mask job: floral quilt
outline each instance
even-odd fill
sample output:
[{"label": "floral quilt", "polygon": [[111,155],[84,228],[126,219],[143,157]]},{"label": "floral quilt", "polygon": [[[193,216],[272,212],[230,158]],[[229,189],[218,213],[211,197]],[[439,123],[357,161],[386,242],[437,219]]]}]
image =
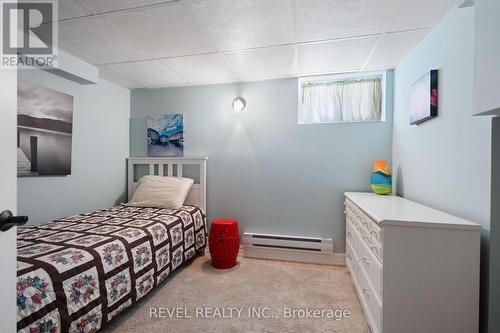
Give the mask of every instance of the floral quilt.
[{"label": "floral quilt", "polygon": [[21,228],[18,232],[17,293],[17,328],[19,333],[86,333],[98,331],[102,325],[145,295],[167,278],[172,271],[205,249],[207,236],[205,217],[200,209],[194,206],[184,206],[178,210],[118,206],[86,214],[66,217],[47,224]]}]

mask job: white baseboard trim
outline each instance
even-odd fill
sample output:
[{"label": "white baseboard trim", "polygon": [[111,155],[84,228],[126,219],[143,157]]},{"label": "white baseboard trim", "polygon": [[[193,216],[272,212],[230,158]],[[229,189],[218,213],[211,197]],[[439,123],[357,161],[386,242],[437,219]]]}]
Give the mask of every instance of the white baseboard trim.
[{"label": "white baseboard trim", "polygon": [[333,253],[329,254],[317,252],[318,253],[293,250],[289,249],[276,249],[255,247],[245,247],[241,246],[238,254],[250,258],[255,258],[273,260],[288,261],[308,263],[330,265],[341,266],[345,266],[345,253]]}]

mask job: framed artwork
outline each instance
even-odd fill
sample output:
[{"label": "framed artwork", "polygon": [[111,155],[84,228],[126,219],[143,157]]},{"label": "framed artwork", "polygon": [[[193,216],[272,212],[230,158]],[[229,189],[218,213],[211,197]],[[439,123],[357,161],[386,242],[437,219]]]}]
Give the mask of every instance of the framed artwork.
[{"label": "framed artwork", "polygon": [[73,109],[73,96],[27,82],[19,80],[18,84],[17,143],[17,162],[18,176],[63,176],[71,174],[72,141]]},{"label": "framed artwork", "polygon": [[153,157],[180,157],[184,156],[184,114],[168,114],[166,115],[159,115],[149,116],[147,120],[147,132],[148,156]]},{"label": "framed artwork", "polygon": [[410,125],[417,125],[438,115],[438,70],[431,70],[421,78],[414,83],[411,87],[410,114]]}]

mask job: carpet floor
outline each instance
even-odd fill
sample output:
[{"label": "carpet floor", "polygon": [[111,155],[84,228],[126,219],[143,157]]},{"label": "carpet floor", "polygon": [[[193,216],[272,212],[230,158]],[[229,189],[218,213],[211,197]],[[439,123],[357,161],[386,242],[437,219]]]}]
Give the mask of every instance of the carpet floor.
[{"label": "carpet floor", "polygon": [[344,267],[317,265],[254,259],[239,257],[237,267],[227,270],[217,270],[211,267],[209,254],[194,260],[191,264],[171,275],[168,280],[102,328],[102,332],[110,333],[208,332],[324,332],[351,333],[371,333],[364,316],[348,273]]}]

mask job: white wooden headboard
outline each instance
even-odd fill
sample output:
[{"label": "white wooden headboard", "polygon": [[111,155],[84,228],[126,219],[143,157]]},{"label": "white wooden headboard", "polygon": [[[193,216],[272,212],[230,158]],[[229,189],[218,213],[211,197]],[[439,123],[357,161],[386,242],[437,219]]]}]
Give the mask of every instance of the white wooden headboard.
[{"label": "white wooden headboard", "polygon": [[[141,165],[145,165],[149,167],[149,175],[168,176],[183,177],[183,165],[199,165],[199,184],[195,182],[190,191],[186,200],[186,203],[198,206],[206,213],[206,163],[208,158],[161,157],[130,157],[128,160],[128,199],[130,200],[135,189],[136,188],[138,179],[135,179],[135,166]],[[176,172],[174,175],[174,164],[175,166]]]}]

